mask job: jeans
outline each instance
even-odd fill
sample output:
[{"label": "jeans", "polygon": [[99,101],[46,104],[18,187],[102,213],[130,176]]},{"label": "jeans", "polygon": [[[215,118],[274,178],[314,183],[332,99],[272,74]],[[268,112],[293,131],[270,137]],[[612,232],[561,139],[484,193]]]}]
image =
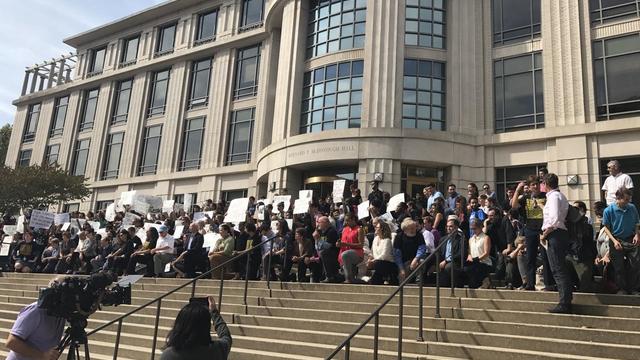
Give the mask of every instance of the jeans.
[{"label": "jeans", "polygon": [[323,250],[319,253],[326,275],[326,277],[331,280],[337,280],[339,273],[339,266],[338,257],[339,249],[334,247],[330,247],[330,248]]},{"label": "jeans", "polygon": [[[615,270],[615,283],[619,289],[629,292],[637,291],[639,286],[640,264],[640,247],[633,245],[630,238],[628,241],[621,241],[622,246],[622,250],[616,250],[612,243],[609,248],[611,261]],[[625,257],[626,255],[627,261],[625,262]]]},{"label": "jeans", "polygon": [[559,305],[570,305],[572,301],[573,284],[566,265],[566,258],[569,247],[569,235],[568,231],[560,229],[556,229],[547,236],[548,242],[547,254],[551,271],[557,285],[559,294]]},{"label": "jeans", "polygon": [[526,255],[526,274],[527,280],[526,289],[535,289],[536,279],[537,258],[539,245],[539,231],[526,228],[524,230],[525,239]]},{"label": "jeans", "polygon": [[344,251],[341,255],[342,259],[344,273],[345,277],[348,282],[352,282],[356,279],[357,275],[357,265],[363,261],[363,258],[359,256],[355,250],[351,249],[351,250]]}]

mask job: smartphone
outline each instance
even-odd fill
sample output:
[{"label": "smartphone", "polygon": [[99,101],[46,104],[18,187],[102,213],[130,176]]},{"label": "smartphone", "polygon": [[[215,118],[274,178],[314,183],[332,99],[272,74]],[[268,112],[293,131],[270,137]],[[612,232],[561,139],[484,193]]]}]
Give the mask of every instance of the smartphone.
[{"label": "smartphone", "polygon": [[191,297],[189,301],[190,305],[192,303],[199,304],[203,306],[208,308],[209,306],[209,302],[207,297]]}]

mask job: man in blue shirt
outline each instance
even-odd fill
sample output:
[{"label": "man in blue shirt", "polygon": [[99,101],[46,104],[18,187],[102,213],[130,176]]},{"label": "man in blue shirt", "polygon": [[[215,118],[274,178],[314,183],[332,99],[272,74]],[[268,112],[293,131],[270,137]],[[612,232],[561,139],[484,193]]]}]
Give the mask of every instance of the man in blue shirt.
[{"label": "man in blue shirt", "polygon": [[[474,197],[473,197],[469,199],[470,212],[469,213],[469,224],[475,218],[479,219],[482,224],[484,221],[487,217],[486,213],[479,207],[479,203],[478,198]],[[469,232],[468,236],[470,237],[474,234],[473,233],[470,229]]]},{"label": "man in blue shirt", "polygon": [[437,191],[436,187],[434,183],[430,183],[423,189],[423,193],[427,199],[427,204],[426,202],[427,209],[428,211],[431,207],[431,206],[437,198],[441,198],[445,199],[441,192]]},{"label": "man in blue shirt", "polygon": [[[615,280],[619,290],[619,294],[629,294],[636,293],[640,286],[640,232],[638,228],[638,224],[640,220],[636,207],[630,203],[632,194],[629,189],[623,188],[616,192],[616,202],[608,206],[605,210],[603,216],[602,224],[608,228],[613,236],[610,247],[610,257],[615,270]],[[626,256],[627,262],[624,261]]]}]

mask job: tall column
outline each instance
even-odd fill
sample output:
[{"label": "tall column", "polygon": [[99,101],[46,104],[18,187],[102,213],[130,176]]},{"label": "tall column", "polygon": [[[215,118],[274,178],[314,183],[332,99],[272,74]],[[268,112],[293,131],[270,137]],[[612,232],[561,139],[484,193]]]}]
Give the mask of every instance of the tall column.
[{"label": "tall column", "polygon": [[26,69],[21,93],[21,97],[22,96],[26,95],[27,90],[29,81],[29,77],[31,73],[28,69],[27,71]]},{"label": "tall column", "polygon": [[47,88],[51,88],[52,87],[55,70],[56,66],[56,62],[55,61],[50,64],[50,66],[49,73],[47,79]]},{"label": "tall column", "polygon": [[32,75],[30,93],[36,92],[35,91],[38,79],[38,72],[37,67],[35,70],[34,68]]},{"label": "tall column", "polygon": [[39,78],[39,91],[43,90],[46,78],[44,75],[40,75]]},{"label": "tall column", "polygon": [[65,61],[64,57],[59,63],[59,68],[56,81],[56,85],[59,85],[63,83],[65,81],[61,80],[63,79],[64,71]]}]

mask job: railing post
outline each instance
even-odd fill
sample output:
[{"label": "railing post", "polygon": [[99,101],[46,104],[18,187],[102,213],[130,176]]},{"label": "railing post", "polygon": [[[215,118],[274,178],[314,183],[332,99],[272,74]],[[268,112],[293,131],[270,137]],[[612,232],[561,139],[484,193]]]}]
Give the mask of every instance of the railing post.
[{"label": "railing post", "polygon": [[439,252],[436,252],[435,258],[436,260],[436,301],[435,318],[440,318],[440,265]]},{"label": "railing post", "polygon": [[373,360],[378,360],[378,348],[379,328],[379,313],[376,313],[374,321],[374,333],[373,354]]},{"label": "railing post", "polygon": [[289,274],[284,274],[285,270],[287,267],[288,249],[288,245],[286,241],[286,239],[282,239],[285,241],[284,248],[284,257],[282,262],[282,266],[280,278],[280,290],[284,289],[283,283],[286,276],[288,280],[288,278]]},{"label": "railing post", "polygon": [[195,297],[196,287],[197,278],[193,280],[191,293],[191,297]]},{"label": "railing post", "polygon": [[155,360],[155,354],[157,339],[158,330],[159,324],[159,320],[161,308],[161,305],[162,299],[159,299],[158,301],[155,320],[154,333],[151,352],[151,360]]},{"label": "railing post", "polygon": [[223,265],[220,270],[221,270],[221,277],[219,291],[218,302],[217,306],[219,311],[221,311],[222,305],[222,299],[224,283],[225,268]]},{"label": "railing post", "polygon": [[399,322],[398,327],[398,360],[402,360],[402,352],[403,330],[403,309],[404,301],[403,296],[404,292],[404,288],[403,286],[400,290],[399,294],[400,298],[399,299],[398,322]]},{"label": "railing post", "polygon": [[246,307],[248,305],[247,300],[248,283],[250,263],[250,258],[249,254],[252,254],[252,251],[250,251],[245,254],[246,256],[246,263],[244,285],[243,303]]},{"label": "railing post", "polygon": [[[419,307],[418,311],[419,321],[419,327],[417,339],[418,342],[424,342],[423,333],[423,288],[424,278],[424,274],[423,272],[423,276],[420,277],[419,282]],[[419,271],[423,271],[425,269],[419,269]],[[422,264],[424,265],[422,266],[426,268],[426,265]]]},{"label": "railing post", "polygon": [[350,356],[350,342],[349,340],[346,344],[345,351],[345,355],[344,360],[349,360]]},{"label": "railing post", "polygon": [[[451,289],[450,296],[453,297],[455,296],[455,290],[454,292],[455,282],[454,272],[455,268],[455,264],[453,254],[451,258],[450,269],[450,275]],[[451,239],[448,241],[452,241]]]},{"label": "railing post", "polygon": [[269,291],[271,297],[270,277],[271,273],[271,265],[273,246],[273,239],[274,241],[273,237],[270,241],[270,244],[268,256],[268,268],[266,269],[267,275],[266,273],[267,279],[267,287]]},{"label": "railing post", "polygon": [[120,319],[118,323],[115,345],[113,356],[113,360],[117,360],[119,345],[121,335],[122,325],[122,319]]}]

